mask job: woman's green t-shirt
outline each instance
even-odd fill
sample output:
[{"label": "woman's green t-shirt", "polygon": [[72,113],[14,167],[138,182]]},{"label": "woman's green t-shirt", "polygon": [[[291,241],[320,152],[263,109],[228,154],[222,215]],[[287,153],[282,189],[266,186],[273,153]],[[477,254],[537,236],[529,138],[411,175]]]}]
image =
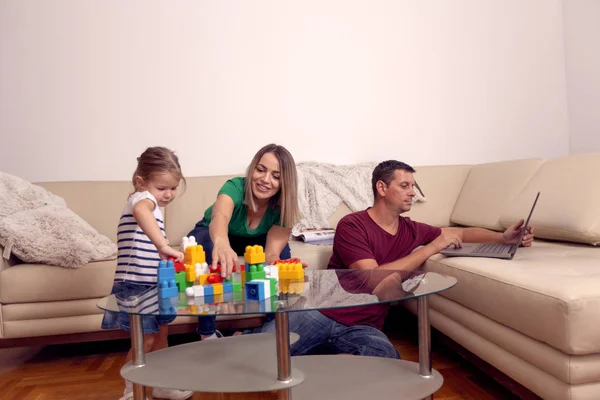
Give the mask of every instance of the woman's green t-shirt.
[{"label": "woman's green t-shirt", "polygon": [[[229,180],[223,185],[217,195],[224,194],[228,196],[233,200],[234,206],[233,212],[228,227],[228,235],[247,237],[254,237],[266,234],[272,225],[280,225],[280,211],[272,208],[271,206],[268,207],[259,225],[254,229],[249,229],[248,224],[248,208],[244,201],[244,197],[245,177],[237,177]],[[204,215],[206,227],[211,221],[213,205],[206,210]]]}]

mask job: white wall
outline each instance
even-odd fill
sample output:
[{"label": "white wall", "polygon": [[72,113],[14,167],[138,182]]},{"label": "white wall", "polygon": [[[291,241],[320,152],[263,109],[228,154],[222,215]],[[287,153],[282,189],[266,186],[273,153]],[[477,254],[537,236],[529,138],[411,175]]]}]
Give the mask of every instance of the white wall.
[{"label": "white wall", "polygon": [[570,142],[570,153],[578,153],[596,151],[600,151],[600,0],[570,0],[564,2],[564,21],[568,106]]},{"label": "white wall", "polygon": [[258,147],[270,142],[282,143],[292,151],[297,162],[310,160],[345,163],[396,158],[415,165],[474,163],[518,158],[563,156],[569,152],[561,0],[421,0],[335,0],[271,1],[39,0],[2,0],[0,8],[0,169],[34,181],[128,179],[135,166],[135,159],[147,145],[165,145],[178,150],[186,176],[242,172]]}]

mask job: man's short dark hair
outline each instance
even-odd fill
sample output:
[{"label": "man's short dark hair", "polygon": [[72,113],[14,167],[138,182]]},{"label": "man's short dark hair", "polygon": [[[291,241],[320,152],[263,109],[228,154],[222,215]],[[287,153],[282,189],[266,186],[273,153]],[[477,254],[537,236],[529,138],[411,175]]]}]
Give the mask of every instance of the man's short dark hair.
[{"label": "man's short dark hair", "polygon": [[414,168],[407,164],[396,160],[387,160],[377,165],[373,171],[372,176],[372,188],[374,196],[374,199],[376,199],[378,194],[377,190],[376,185],[378,181],[382,181],[388,186],[394,178],[395,172],[397,170],[403,170],[407,172],[414,173],[417,171]]}]

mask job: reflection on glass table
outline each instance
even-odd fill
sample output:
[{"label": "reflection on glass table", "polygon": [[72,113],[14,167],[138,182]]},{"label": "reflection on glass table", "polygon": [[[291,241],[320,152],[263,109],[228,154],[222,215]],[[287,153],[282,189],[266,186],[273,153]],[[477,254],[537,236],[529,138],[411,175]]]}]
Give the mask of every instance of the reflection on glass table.
[{"label": "reflection on glass table", "polygon": [[[370,370],[377,371],[377,365],[385,371],[389,371],[391,361],[401,365],[408,378],[403,381],[397,376],[379,385],[391,393],[401,390],[409,397],[407,390],[416,398],[425,398],[438,389],[442,382],[441,375],[431,369],[429,325],[427,295],[445,290],[455,285],[457,279],[436,273],[385,271],[327,270],[306,271],[302,280],[279,279],[273,295],[262,300],[252,300],[257,294],[252,286],[242,286],[242,290],[201,296],[189,296],[182,292],[173,297],[160,298],[157,286],[150,286],[146,292],[133,294],[125,292],[117,293],[100,300],[98,306],[105,310],[130,314],[132,328],[131,335],[134,360],[123,368],[122,375],[135,383],[196,391],[235,392],[273,390],[283,390],[284,398],[313,396],[308,387],[317,384],[318,377],[312,377],[311,370],[316,371],[322,356],[293,357],[295,366],[305,365],[302,371],[292,367],[288,323],[289,313],[310,310],[321,310],[383,304],[417,298],[419,325],[419,364],[398,360],[366,360],[373,357],[349,357],[342,360],[338,369],[354,366],[362,370],[360,364],[371,363]],[[231,370],[240,367],[243,359],[236,359],[234,354],[244,351],[259,351],[266,355],[273,347],[266,334],[250,335],[220,339],[218,345],[201,342],[195,342],[144,355],[141,322],[141,315],[240,315],[274,312],[276,329],[275,341],[276,374],[260,374],[249,380],[231,380]],[[224,346],[222,359],[200,374],[202,360],[213,359],[215,350]],[[247,367],[268,371],[272,361],[266,356]],[[414,390],[397,386],[403,382],[409,382]],[[189,369],[197,371],[193,379],[184,373]],[[361,397],[360,390],[344,394]],[[292,389],[306,379],[309,384]],[[196,355],[186,360],[186,356],[197,351]],[[232,354],[234,358],[226,360],[226,353]],[[337,364],[339,357],[328,360]],[[244,374],[251,376],[250,370],[244,369]],[[321,388],[327,383],[318,381]]]}]

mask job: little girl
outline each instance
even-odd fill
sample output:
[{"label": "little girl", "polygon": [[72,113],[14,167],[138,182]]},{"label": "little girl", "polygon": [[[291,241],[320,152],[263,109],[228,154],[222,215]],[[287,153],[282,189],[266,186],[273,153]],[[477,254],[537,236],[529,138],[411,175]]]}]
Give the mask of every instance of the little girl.
[{"label": "little girl", "polygon": [[[118,226],[118,262],[113,285],[112,294],[123,295],[130,298],[142,297],[157,287],[157,270],[159,261],[172,257],[178,261],[183,261],[183,254],[169,247],[165,233],[162,213],[159,207],[165,207],[175,198],[178,187],[181,181],[185,182],[177,156],[170,150],[163,147],[150,147],[137,159],[138,163],[132,179],[135,191],[129,196]],[[168,347],[167,339],[168,331],[167,324],[174,320],[176,316],[152,315],[142,316],[142,322],[144,337],[144,352],[147,353]],[[130,332],[129,315],[106,311],[102,323],[102,329],[112,329],[119,328]],[[152,394],[154,398],[162,399],[181,400],[191,397],[192,392],[154,388]],[[127,380],[124,395],[119,400],[133,400],[133,384]],[[127,362],[132,361],[132,350],[127,355]]]}]

